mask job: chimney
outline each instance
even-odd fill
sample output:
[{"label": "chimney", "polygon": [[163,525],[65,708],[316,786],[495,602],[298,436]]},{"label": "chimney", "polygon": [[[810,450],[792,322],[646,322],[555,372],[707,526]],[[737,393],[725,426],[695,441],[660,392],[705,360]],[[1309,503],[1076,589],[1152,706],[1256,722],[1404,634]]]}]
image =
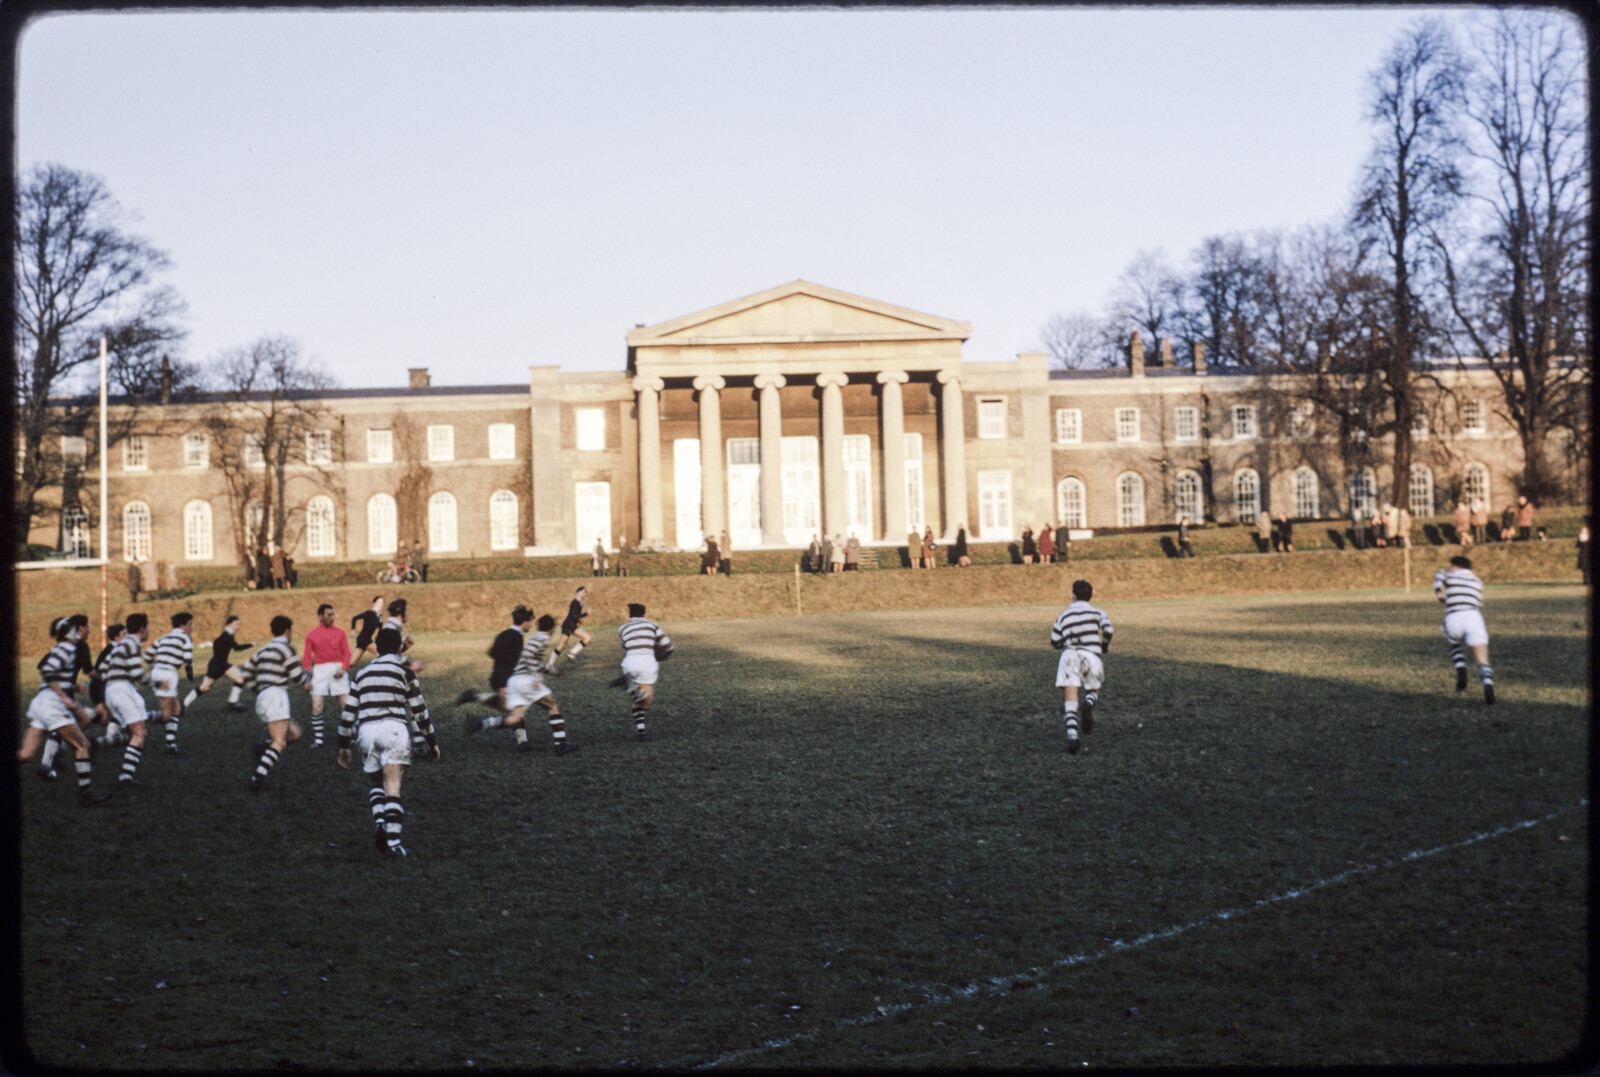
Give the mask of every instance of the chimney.
[{"label": "chimney", "polygon": [[173,373],[168,356],[163,355],[159,374],[159,401],[164,405],[169,403],[173,387]]},{"label": "chimney", "polygon": [[412,388],[422,388],[431,386],[431,379],[427,368],[408,368],[409,372],[409,386]]},{"label": "chimney", "polygon": [[1171,337],[1163,337],[1160,341],[1160,356],[1158,364],[1152,364],[1168,368],[1171,368],[1173,364],[1171,342]]},{"label": "chimney", "polygon": [[1132,332],[1128,347],[1130,369],[1132,377],[1143,377],[1145,372],[1143,347],[1141,338],[1137,330]]},{"label": "chimney", "polygon": [[1192,345],[1194,375],[1203,376],[1207,373],[1206,358],[1206,345],[1202,342],[1197,342]]}]

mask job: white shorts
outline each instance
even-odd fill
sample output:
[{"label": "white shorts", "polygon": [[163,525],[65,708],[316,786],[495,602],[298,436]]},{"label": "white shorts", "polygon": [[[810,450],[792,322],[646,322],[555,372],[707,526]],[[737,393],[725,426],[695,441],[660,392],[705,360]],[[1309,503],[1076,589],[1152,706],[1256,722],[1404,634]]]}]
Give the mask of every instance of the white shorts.
[{"label": "white shorts", "polygon": [[652,651],[634,650],[626,653],[621,662],[621,671],[627,678],[630,687],[641,685],[654,685],[657,681],[659,666]]},{"label": "white shorts", "polygon": [[412,763],[411,734],[406,722],[398,719],[385,719],[362,723],[359,727],[356,736],[356,746],[362,758],[364,771],[369,774],[378,772],[386,765],[408,765]]},{"label": "white shorts", "polygon": [[258,692],[255,705],[258,717],[264,722],[285,721],[291,719],[291,706],[287,689],[280,686],[265,687]]},{"label": "white shorts", "polygon": [[540,699],[551,696],[552,692],[545,683],[543,677],[537,674],[522,674],[510,676],[505,687],[506,704],[508,709],[533,705]]},{"label": "white shorts", "polygon": [[76,719],[53,689],[44,688],[35,696],[27,711],[30,725],[47,732],[76,724]]},{"label": "white shorts", "polygon": [[347,672],[340,662],[316,663],[312,668],[311,691],[312,696],[340,696],[347,695],[349,690],[349,680]]},{"label": "white shorts", "polygon": [[105,701],[112,720],[125,727],[147,721],[146,703],[133,682],[125,680],[114,680],[106,684]]},{"label": "white shorts", "polygon": [[1468,609],[1446,615],[1443,626],[1443,632],[1451,644],[1463,644],[1469,647],[1476,646],[1487,646],[1489,642],[1486,626],[1480,611]]},{"label": "white shorts", "polygon": [[178,698],[179,671],[175,667],[159,665],[152,668],[151,681],[156,698]]},{"label": "white shorts", "polygon": [[1065,648],[1059,661],[1056,683],[1057,687],[1078,687],[1088,690],[1096,690],[1101,687],[1103,675],[1102,656],[1092,652],[1070,648]]}]

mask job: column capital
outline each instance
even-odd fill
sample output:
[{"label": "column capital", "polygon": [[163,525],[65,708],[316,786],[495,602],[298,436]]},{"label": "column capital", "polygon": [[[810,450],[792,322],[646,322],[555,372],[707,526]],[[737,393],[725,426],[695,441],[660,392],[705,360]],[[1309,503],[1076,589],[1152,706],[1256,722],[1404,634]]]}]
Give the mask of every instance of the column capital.
[{"label": "column capital", "polygon": [[695,390],[702,391],[708,389],[720,390],[726,387],[726,379],[719,375],[703,375],[695,377],[692,384]]},{"label": "column capital", "polygon": [[841,388],[848,383],[849,377],[846,373],[823,373],[816,376],[817,385],[822,388],[833,387]]},{"label": "column capital", "polygon": [[773,388],[777,389],[786,386],[786,379],[782,374],[763,373],[755,376],[754,381],[755,388],[760,389]]},{"label": "column capital", "polygon": [[958,388],[961,372],[953,369],[946,369],[938,372],[936,378],[939,384],[944,385],[953,385]]},{"label": "column capital", "polygon": [[664,390],[664,380],[659,377],[641,376],[633,377],[631,384],[632,389],[637,392],[652,391],[659,393]]},{"label": "column capital", "polygon": [[892,382],[899,384],[906,384],[909,379],[908,373],[904,371],[888,370],[879,372],[876,376],[876,381],[880,384],[887,384]]}]

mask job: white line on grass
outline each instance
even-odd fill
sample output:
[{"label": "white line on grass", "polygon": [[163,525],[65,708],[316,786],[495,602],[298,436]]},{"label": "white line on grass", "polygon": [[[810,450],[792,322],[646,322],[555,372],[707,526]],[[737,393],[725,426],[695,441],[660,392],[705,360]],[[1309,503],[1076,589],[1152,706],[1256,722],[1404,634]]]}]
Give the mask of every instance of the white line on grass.
[{"label": "white line on grass", "polygon": [[1279,903],[1293,900],[1363,875],[1410,863],[1538,826],[1588,806],[1586,797],[1573,806],[1539,817],[1499,827],[1453,842],[1407,853],[1399,858],[1353,867],[1323,879],[1257,900],[1251,905],[1221,910],[1190,922],[1147,933],[1129,941],[1114,940],[1107,947],[1091,952],[1074,954],[1025,971],[972,982],[956,989],[943,985],[917,985],[911,988],[922,996],[915,1001],[879,1005],[867,1014],[835,1021],[829,1025],[771,1040],[699,1063],[695,1068],[709,1068],[739,1062],[816,1038],[828,1031],[837,1031],[873,1024],[915,1009],[937,1006],[980,996],[997,997],[1037,983],[1054,971],[1083,965],[1180,935],[1199,927],[1232,919]]}]

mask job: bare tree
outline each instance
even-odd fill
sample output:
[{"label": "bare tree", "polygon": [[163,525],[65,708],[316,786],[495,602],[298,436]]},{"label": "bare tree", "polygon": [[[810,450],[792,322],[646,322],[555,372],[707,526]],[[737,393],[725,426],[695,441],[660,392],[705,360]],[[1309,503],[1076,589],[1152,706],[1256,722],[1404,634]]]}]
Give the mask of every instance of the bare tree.
[{"label": "bare tree", "polygon": [[1137,330],[1157,347],[1163,337],[1169,337],[1182,330],[1181,324],[1185,284],[1183,277],[1171,264],[1164,250],[1139,250],[1120,276],[1108,302],[1108,314],[1119,342],[1126,342],[1133,330]]},{"label": "bare tree", "polygon": [[1066,370],[1111,368],[1121,365],[1116,329],[1106,318],[1093,315],[1086,311],[1077,311],[1067,314],[1053,314],[1040,329],[1040,345],[1050,356],[1052,366]]},{"label": "bare tree", "polygon": [[[1525,457],[1519,491],[1536,499],[1560,493],[1547,450],[1548,435],[1557,424],[1582,424],[1592,363],[1586,318],[1589,295],[1587,218],[1589,152],[1582,42],[1572,40],[1577,28],[1554,12],[1501,11],[1473,37],[1474,67],[1467,85],[1468,146],[1475,169],[1476,234],[1452,257],[1449,241],[1439,240],[1446,259],[1447,292],[1459,351],[1485,358],[1500,384],[1503,413],[1517,431]],[[1586,431],[1571,429],[1573,442]]]},{"label": "bare tree", "polygon": [[1190,256],[1191,271],[1185,283],[1177,327],[1178,334],[1192,344],[1203,343],[1206,347],[1208,365],[1231,371],[1251,370],[1257,359],[1257,342],[1262,320],[1262,264],[1251,240],[1241,235],[1207,237]]},{"label": "bare tree", "polygon": [[334,381],[303,355],[297,342],[285,337],[268,335],[250,345],[223,353],[208,368],[212,389],[201,421],[210,436],[212,457],[228,489],[238,552],[241,560],[253,553],[252,547],[265,540],[292,548],[304,523],[303,511],[290,491],[295,478],[305,478],[315,490],[338,490],[336,462],[343,453],[332,429],[338,424],[321,397]]},{"label": "bare tree", "polygon": [[[146,387],[152,357],[175,347],[185,335],[177,323],[183,307],[175,292],[156,281],[156,275],[168,266],[167,255],[127,229],[131,220],[98,177],[55,164],[36,166],[19,179],[14,215],[14,338],[17,360],[13,399],[22,457],[13,520],[19,538],[25,539],[42,508],[40,494],[70,478],[70,464],[48,448],[56,436],[80,432],[94,403],[89,399],[62,398],[88,389],[89,372],[97,368],[99,338],[108,339],[109,383],[124,396]],[[94,464],[93,448],[83,466]],[[180,380],[188,369],[179,363]]]}]

